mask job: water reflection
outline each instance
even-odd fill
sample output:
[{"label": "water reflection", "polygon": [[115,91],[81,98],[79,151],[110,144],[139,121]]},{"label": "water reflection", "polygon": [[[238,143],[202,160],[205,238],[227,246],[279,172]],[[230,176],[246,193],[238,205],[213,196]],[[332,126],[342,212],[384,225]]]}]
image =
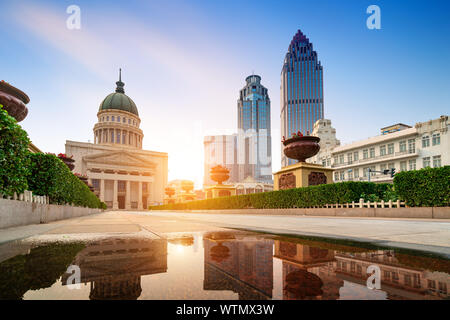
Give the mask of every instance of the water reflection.
[{"label": "water reflection", "polygon": [[[141,276],[167,272],[167,242],[163,240],[133,239],[114,239],[95,242],[90,244],[78,254],[72,264],[79,266],[81,270],[81,283],[90,283],[90,293],[89,298],[92,300],[135,300],[140,296],[142,291],[141,284]],[[67,285],[67,279],[70,275],[65,273],[62,278],[63,285]]]},{"label": "water reflection", "polygon": [[[34,247],[20,242],[16,250],[8,244],[8,251],[0,246],[0,299],[53,299],[68,298],[104,300],[145,299],[239,299],[254,300],[277,299],[314,299],[318,300],[357,299],[449,299],[450,265],[449,260],[407,255],[391,250],[372,250],[323,242],[242,232],[214,232],[202,234],[187,235],[177,238],[154,240],[136,238],[122,239],[108,239],[82,244],[48,244]],[[81,271],[81,281],[84,285],[80,291],[67,289],[67,281],[70,275],[64,272],[70,264],[79,266]],[[367,269],[371,265],[378,265],[381,271],[381,290],[371,290],[366,287]],[[22,253],[11,257],[14,252]]]}]

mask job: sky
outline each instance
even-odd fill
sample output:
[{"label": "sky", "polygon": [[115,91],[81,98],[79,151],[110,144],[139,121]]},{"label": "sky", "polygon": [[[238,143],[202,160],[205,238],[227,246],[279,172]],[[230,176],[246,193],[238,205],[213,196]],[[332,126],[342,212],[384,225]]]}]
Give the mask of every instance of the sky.
[{"label": "sky", "polygon": [[[187,179],[195,181],[196,188],[200,188],[203,180],[203,135],[230,134],[237,131],[237,99],[246,77],[254,73],[260,75],[271,99],[273,172],[280,169],[280,70],[290,42],[298,28],[310,39],[324,68],[324,117],[331,120],[342,145],[378,134],[381,127],[400,122],[412,125],[450,113],[450,1],[377,0],[317,1],[220,1],[216,0],[162,1],[79,1],[10,1],[0,0],[0,31],[2,46],[0,53],[0,78],[26,92],[31,99],[27,118],[20,123],[41,151],[57,153],[64,152],[66,140],[92,142],[98,108],[103,99],[114,90],[120,67],[125,85],[125,92],[137,105],[144,134],[143,149],[165,152],[169,154],[169,179]],[[80,7],[81,28],[73,30],[66,28],[67,8],[70,4]],[[366,25],[369,5],[379,5],[381,12],[381,29],[369,30]]]}]

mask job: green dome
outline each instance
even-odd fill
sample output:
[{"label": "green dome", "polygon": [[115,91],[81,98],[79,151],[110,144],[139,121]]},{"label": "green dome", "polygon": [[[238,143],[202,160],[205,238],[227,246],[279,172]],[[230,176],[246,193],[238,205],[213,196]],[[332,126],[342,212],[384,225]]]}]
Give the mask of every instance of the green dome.
[{"label": "green dome", "polygon": [[121,80],[121,69],[120,71],[119,80],[120,81],[116,82],[117,87],[114,93],[109,94],[102,102],[99,108],[99,112],[103,110],[120,110],[129,112],[139,116],[137,108],[133,100],[126,95],[124,91],[124,84]]},{"label": "green dome", "polygon": [[100,105],[99,110],[99,111],[112,109],[126,111],[134,114],[137,116],[139,116],[137,108],[133,100],[123,93],[117,92],[115,92],[110,94],[104,99]]}]

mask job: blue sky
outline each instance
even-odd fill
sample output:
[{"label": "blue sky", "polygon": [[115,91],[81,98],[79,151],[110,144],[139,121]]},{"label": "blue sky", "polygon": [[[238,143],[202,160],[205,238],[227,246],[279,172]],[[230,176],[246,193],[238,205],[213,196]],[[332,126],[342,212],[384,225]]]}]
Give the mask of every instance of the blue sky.
[{"label": "blue sky", "polygon": [[[346,143],[377,135],[380,127],[399,122],[411,124],[449,114],[450,88],[450,1],[370,1],[358,0],[336,1],[132,1],[0,1],[0,25],[2,44],[0,55],[0,77],[28,93],[31,99],[28,117],[21,123],[37,146],[47,152],[64,152],[65,140],[87,141],[93,139],[92,131],[99,105],[104,97],[115,89],[118,67],[122,67],[126,93],[137,103],[142,121],[141,127],[144,132],[144,149],[169,152],[169,179],[183,178],[194,180],[200,188],[203,172],[203,134],[235,133],[237,125],[237,97],[246,77],[253,72],[262,76],[262,83],[268,88],[272,106],[273,170],[280,169],[280,126],[279,91],[282,62],[290,42],[297,29],[301,29],[312,42],[324,67],[324,101],[325,117],[331,119],[341,143]],[[366,26],[366,7],[376,3],[381,9],[381,30],[369,30]],[[65,22],[68,16],[66,9],[71,3],[81,7],[81,30],[67,30]]]}]

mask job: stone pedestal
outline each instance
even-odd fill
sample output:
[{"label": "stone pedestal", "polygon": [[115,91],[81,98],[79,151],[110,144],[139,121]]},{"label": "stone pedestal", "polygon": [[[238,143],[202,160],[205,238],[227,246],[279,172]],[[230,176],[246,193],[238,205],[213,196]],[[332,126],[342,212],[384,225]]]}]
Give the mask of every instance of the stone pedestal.
[{"label": "stone pedestal", "polygon": [[284,167],[279,171],[274,174],[274,190],[279,190],[304,187],[315,185],[326,184],[333,183],[333,173],[334,169],[323,167],[322,165],[306,163],[307,162],[300,162],[298,163]]},{"label": "stone pedestal", "polygon": [[223,185],[219,184],[217,185],[205,187],[206,199],[218,198],[219,197],[232,196],[236,195],[236,187],[233,185]]}]

